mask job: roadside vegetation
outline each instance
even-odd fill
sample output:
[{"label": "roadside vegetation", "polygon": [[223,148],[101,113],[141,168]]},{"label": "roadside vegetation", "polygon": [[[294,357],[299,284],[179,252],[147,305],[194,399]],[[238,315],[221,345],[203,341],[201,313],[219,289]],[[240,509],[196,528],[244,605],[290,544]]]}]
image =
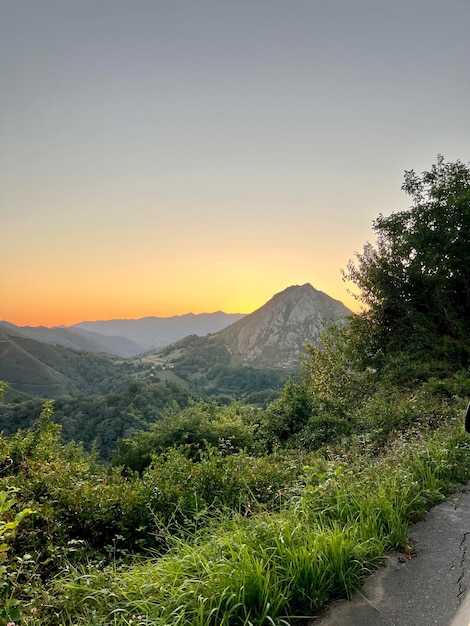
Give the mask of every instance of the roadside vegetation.
[{"label": "roadside vegetation", "polygon": [[150,428],[123,438],[109,464],[76,443],[61,443],[61,426],[54,421],[54,403],[45,402],[36,426],[0,437],[0,608],[0,624],[49,626],[210,625],[252,626],[308,623],[332,599],[350,594],[392,549],[411,559],[414,551],[407,537],[407,526],[470,477],[470,437],[463,430],[463,415],[470,393],[470,169],[459,162],[446,164],[440,156],[428,173],[406,172],[404,188],[413,201],[410,210],[376,220],[377,245],[368,245],[350,264],[344,276],[356,286],[365,311],[351,319],[347,326],[326,331],[323,350],[310,346],[299,374],[287,382],[277,398],[263,408],[240,404],[220,405],[186,397],[182,405],[168,409]]}]

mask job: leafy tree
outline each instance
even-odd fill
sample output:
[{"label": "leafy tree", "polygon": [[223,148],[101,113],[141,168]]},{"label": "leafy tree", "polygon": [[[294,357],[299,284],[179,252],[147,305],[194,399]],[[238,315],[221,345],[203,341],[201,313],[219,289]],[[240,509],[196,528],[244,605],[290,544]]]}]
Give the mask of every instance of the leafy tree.
[{"label": "leafy tree", "polygon": [[413,170],[406,171],[402,188],[413,200],[409,210],[394,213],[388,217],[380,215],[373,227],[377,237],[376,246],[368,243],[349,265],[343,276],[357,285],[361,291],[358,299],[367,307],[363,317],[368,320],[375,334],[375,351],[433,354],[437,360],[457,360],[463,365],[468,365],[470,349],[470,167],[460,162],[446,163],[442,156],[438,156],[436,165],[419,177]]},{"label": "leafy tree", "polygon": [[308,345],[300,379],[287,383],[278,400],[269,405],[261,424],[261,431],[269,445],[317,447],[360,428],[354,417],[364,404],[376,407],[373,398],[378,392],[380,399],[390,386],[407,387],[434,378],[442,380],[469,366],[470,358],[470,168],[459,162],[446,164],[440,155],[431,170],[419,176],[412,170],[405,173],[403,189],[413,200],[410,209],[385,217],[381,215],[374,223],[377,241],[375,246],[368,243],[349,265],[345,278],[354,282],[360,289],[359,299],[366,307],[362,314],[351,317],[347,326],[328,329],[322,336],[322,348]]},{"label": "leafy tree", "polygon": [[286,383],[279,398],[270,403],[261,416],[257,437],[257,443],[264,443],[268,452],[278,447],[299,448],[314,450],[352,432],[351,412],[358,403],[369,391],[369,382],[370,374],[349,370],[345,363],[344,343],[340,342],[338,336],[333,333],[335,344],[331,343],[322,350],[313,346],[307,346],[308,354],[304,361],[300,374]]},{"label": "leafy tree", "polygon": [[376,382],[375,369],[372,365],[376,365],[379,359],[376,354],[374,359],[370,358],[370,345],[373,340],[373,334],[367,321],[360,317],[350,318],[348,325],[343,327],[331,326],[321,335],[322,347],[306,344],[307,355],[302,364],[304,375],[311,393],[327,408],[341,414],[346,414],[374,392]]},{"label": "leafy tree", "polygon": [[2,381],[0,381],[0,403],[3,402],[4,397],[8,388],[8,384]]},{"label": "leafy tree", "polygon": [[270,403],[267,408],[261,415],[258,438],[266,444],[269,450],[280,445],[285,445],[292,440],[293,436],[302,431],[308,423],[311,417],[318,414],[319,402],[312,393],[307,380],[304,376],[299,375],[287,381],[279,397]]}]

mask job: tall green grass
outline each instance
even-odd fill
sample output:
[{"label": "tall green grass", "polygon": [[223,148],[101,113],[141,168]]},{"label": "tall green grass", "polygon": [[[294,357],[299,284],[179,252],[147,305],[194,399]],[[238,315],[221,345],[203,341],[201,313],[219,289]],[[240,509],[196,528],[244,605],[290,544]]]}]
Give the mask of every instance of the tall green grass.
[{"label": "tall green grass", "polygon": [[388,551],[398,547],[408,549],[407,527],[458,484],[470,478],[470,446],[461,424],[451,419],[435,432],[407,434],[396,438],[383,455],[370,454],[358,439],[342,452],[331,449],[324,455],[312,455],[301,479],[292,486],[292,496],[281,512],[261,513],[249,518],[238,515],[214,520],[185,540],[177,539],[168,555],[127,566],[101,568],[97,566],[75,569],[56,579],[50,594],[37,609],[44,624],[122,626],[130,624],[218,626],[278,625],[317,615],[324,604],[334,598],[350,594],[385,557]]}]

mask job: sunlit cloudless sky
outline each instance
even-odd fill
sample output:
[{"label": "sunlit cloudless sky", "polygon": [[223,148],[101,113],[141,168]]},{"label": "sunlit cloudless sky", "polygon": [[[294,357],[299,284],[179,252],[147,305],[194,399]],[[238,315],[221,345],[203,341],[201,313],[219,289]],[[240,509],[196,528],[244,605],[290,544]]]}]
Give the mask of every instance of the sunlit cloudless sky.
[{"label": "sunlit cloudless sky", "polygon": [[440,153],[449,161],[470,159],[470,2],[464,0],[116,0],[0,0],[0,318],[21,325],[73,324],[85,320],[163,316],[217,311],[250,313],[287,286],[307,283],[357,309],[340,272],[368,240],[374,241],[372,222],[378,215],[406,209],[411,203],[401,190],[404,170],[427,171]]}]

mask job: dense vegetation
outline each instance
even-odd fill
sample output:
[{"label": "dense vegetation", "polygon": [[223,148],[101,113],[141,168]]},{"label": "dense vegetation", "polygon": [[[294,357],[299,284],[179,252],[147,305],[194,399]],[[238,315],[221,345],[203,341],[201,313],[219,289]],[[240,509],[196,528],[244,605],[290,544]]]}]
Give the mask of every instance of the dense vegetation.
[{"label": "dense vegetation", "polygon": [[[60,396],[54,399],[54,420],[62,426],[61,440],[64,444],[71,441],[81,442],[87,451],[94,450],[102,460],[109,461],[115,452],[117,442],[128,438],[137,432],[139,437],[147,437],[146,431],[150,430],[160,421],[172,422],[180,410],[201,399],[202,395],[178,383],[168,382],[151,382],[137,381],[129,384],[121,392],[102,395],[92,395]],[[4,435],[13,434],[17,430],[30,428],[35,424],[41,412],[44,400],[39,397],[28,401],[6,403],[0,406],[0,424]],[[227,391],[228,395],[216,393],[217,403],[221,405],[231,403],[239,394],[234,392],[244,389],[244,382],[249,381],[249,388],[256,387],[257,380],[273,382],[265,371],[248,368],[227,368],[228,372],[223,369],[218,373],[222,380],[225,375],[233,382],[233,387]],[[244,403],[259,406],[267,404],[274,394],[273,388],[248,392],[242,396]],[[240,374],[238,370],[247,370]],[[150,380],[159,380],[158,376]],[[197,385],[190,386],[198,389]]]},{"label": "dense vegetation", "polygon": [[[470,354],[470,318],[468,314],[470,306],[470,168],[460,162],[445,163],[441,155],[428,173],[424,172],[420,178],[413,170],[406,172],[402,189],[413,199],[411,210],[395,213],[388,217],[380,216],[374,223],[377,240],[376,247],[368,243],[350,264],[345,276],[359,287],[361,300],[368,308],[360,320],[363,328],[366,321],[368,346],[361,354],[374,366],[389,366],[390,358],[395,362],[405,357],[406,361],[429,361],[431,369],[439,371],[457,364],[468,367]],[[383,363],[384,355],[389,358]]]},{"label": "dense vegetation", "polygon": [[470,169],[458,162],[449,164],[439,157],[436,165],[420,177],[407,171],[404,188],[414,200],[409,211],[376,221],[377,247],[367,245],[350,265],[347,276],[354,281],[367,308],[346,327],[325,332],[323,350],[310,346],[299,375],[286,383],[277,399],[264,408],[192,400],[165,414],[148,428],[123,439],[110,466],[75,443],[61,444],[61,426],[55,423],[52,404],[45,404],[36,427],[0,437],[0,593],[4,608],[0,610],[0,624],[72,625],[255,625],[292,624],[296,618],[315,616],[330,599],[350,593],[392,548],[412,554],[406,527],[461,482],[470,479],[470,440],[463,429],[462,416],[470,393],[468,323],[470,311],[468,249],[470,221]]},{"label": "dense vegetation", "polygon": [[[61,441],[65,443],[72,441],[82,443],[86,451],[94,450],[102,460],[110,460],[118,440],[129,437],[136,432],[147,429],[150,425],[163,419],[165,415],[173,415],[188,405],[193,396],[187,389],[173,383],[148,383],[135,381],[120,392],[103,395],[86,395],[59,397],[54,400],[54,421],[62,426]],[[43,406],[43,400],[36,399],[24,402],[0,405],[0,423],[4,435],[13,434],[16,430],[29,428],[37,422]]]}]

